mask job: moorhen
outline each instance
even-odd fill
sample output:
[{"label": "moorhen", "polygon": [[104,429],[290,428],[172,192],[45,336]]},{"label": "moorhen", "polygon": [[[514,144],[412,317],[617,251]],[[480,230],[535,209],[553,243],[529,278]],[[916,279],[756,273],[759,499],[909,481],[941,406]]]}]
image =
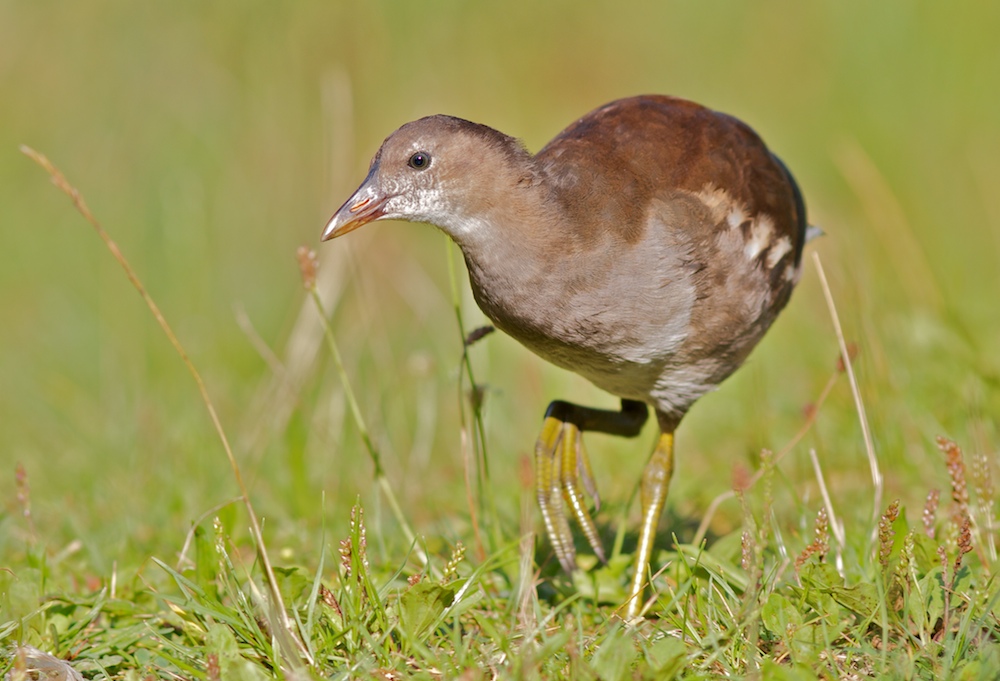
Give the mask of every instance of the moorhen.
[{"label": "moorhen", "polygon": [[605,558],[596,527],[585,502],[584,490],[597,502],[597,491],[580,435],[589,430],[631,437],[638,434],[652,406],[661,432],[641,479],[642,520],[625,618],[639,614],[658,522],[673,470],[674,431],[697,398],[714,389],[740,366],[788,301],[798,278],[807,225],[803,198],[790,172],[750,127],[735,118],[679,98],[652,95],[616,100],[583,116],[533,155],[516,139],[483,125],[440,114],[405,124],[382,143],[361,186],[330,219],[322,239],[338,237],[374,220],[395,219],[435,224],[456,242],[465,256],[475,300],[494,324],[544,359],[584,377],[621,400],[621,411],[600,410],[557,400],[549,405],[536,447],[536,486],[538,503],[553,550],[567,572],[577,567],[568,516],[571,512],[598,557]]}]

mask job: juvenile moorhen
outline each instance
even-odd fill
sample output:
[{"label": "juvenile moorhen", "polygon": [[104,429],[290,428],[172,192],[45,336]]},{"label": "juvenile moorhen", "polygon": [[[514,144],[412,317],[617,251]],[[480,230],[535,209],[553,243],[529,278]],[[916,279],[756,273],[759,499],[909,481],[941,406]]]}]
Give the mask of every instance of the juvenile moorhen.
[{"label": "juvenile moorhen", "polygon": [[330,219],[322,239],[338,237],[376,219],[396,219],[436,224],[458,244],[465,256],[475,300],[496,326],[548,361],[579,374],[621,399],[621,411],[600,410],[557,400],[549,405],[536,447],[536,495],[553,550],[567,572],[577,567],[568,514],[572,513],[598,557],[605,556],[583,492],[599,500],[580,434],[589,430],[631,437],[639,433],[651,405],[662,431],[641,480],[642,521],[625,618],[639,614],[656,532],[673,469],[674,430],[694,402],[736,371],[786,304],[798,278],[807,222],[802,196],[790,172],[747,125],[732,117],[679,98],[652,95],[621,99],[596,109],[574,122],[534,156],[517,140],[486,126],[441,114],[406,123],[384,141],[360,187]]}]

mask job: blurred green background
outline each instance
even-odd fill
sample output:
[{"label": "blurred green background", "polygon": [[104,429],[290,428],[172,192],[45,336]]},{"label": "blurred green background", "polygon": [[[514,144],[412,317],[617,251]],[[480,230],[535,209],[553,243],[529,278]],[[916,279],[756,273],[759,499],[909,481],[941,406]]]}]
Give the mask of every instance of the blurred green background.
[{"label": "blurred green background", "polygon": [[[424,225],[381,223],[319,247],[324,221],[363,177],[369,158],[392,129],[423,114],[447,113],[489,124],[538,148],[576,117],[611,99],[644,92],[677,94],[736,115],[751,124],[799,177],[813,220],[828,234],[809,247],[823,258],[849,339],[861,347],[857,365],[890,497],[901,496],[914,515],[927,489],[945,481],[933,434],[949,434],[971,451],[996,455],[1000,332],[1000,4],[923,2],[486,2],[428,1],[244,3],[0,0],[0,499],[0,556],[21,551],[31,530],[15,500],[15,464],[27,470],[35,535],[54,553],[83,540],[72,560],[98,574],[178,551],[190,524],[237,494],[230,471],[188,374],[103,245],[40,169],[17,151],[22,143],[46,153],[79,189],[146,283],[205,377],[282,560],[313,563],[320,526],[342,533],[349,505],[360,494],[376,527],[391,528],[371,481],[371,470],[301,288],[294,253],[300,243],[320,250],[324,292],[352,379],[408,517],[429,538],[469,540],[459,432],[457,380],[462,338],[451,313],[445,236]],[[668,504],[674,517],[697,523],[713,497],[731,487],[733,466],[754,467],[761,448],[781,449],[834,369],[836,342],[810,255],[793,302],[744,370],[696,407],[679,432],[678,468]],[[507,536],[516,535],[524,465],[548,400],[561,396],[609,407],[614,400],[496,334],[472,348],[478,379],[488,385],[486,413],[493,481]],[[777,504],[806,519],[819,507],[807,449],[817,448],[838,509],[867,523],[873,492],[847,380],[841,379],[810,434],[783,463]],[[588,441],[605,501],[620,509],[640,472],[653,437],[648,429],[640,443],[592,435]],[[741,521],[732,501],[712,526],[723,533]],[[482,319],[464,290],[468,327]]]}]

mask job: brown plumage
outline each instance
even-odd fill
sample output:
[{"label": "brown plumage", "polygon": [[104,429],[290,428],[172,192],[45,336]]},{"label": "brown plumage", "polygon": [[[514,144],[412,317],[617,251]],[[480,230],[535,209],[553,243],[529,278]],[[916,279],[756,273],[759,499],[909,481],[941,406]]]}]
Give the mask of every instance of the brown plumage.
[{"label": "brown plumage", "polygon": [[363,184],[330,220],[323,239],[336,237],[372,220],[390,218],[436,224],[457,242],[464,253],[476,302],[498,327],[547,360],[578,373],[622,399],[622,412],[608,412],[556,401],[550,407],[536,449],[539,501],[553,548],[567,571],[575,568],[575,554],[567,520],[567,505],[600,558],[604,554],[579,486],[597,496],[579,433],[592,430],[632,436],[643,426],[647,404],[655,410],[662,433],[643,478],[643,523],[627,615],[637,615],[656,526],[672,471],[673,431],[692,404],[737,369],[787,302],[798,276],[806,226],[804,204],[792,176],[750,128],[736,119],[685,100],[662,96],[642,96],[611,102],[576,121],[533,156],[517,140],[485,126],[446,116],[433,116],[406,124],[384,141]]}]

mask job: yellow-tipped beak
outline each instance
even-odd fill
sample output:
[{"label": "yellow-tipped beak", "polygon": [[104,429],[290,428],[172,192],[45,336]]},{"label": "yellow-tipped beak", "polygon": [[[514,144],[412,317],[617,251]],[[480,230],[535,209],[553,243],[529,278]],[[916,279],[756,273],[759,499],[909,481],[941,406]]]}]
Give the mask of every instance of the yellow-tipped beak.
[{"label": "yellow-tipped beak", "polygon": [[391,197],[382,195],[373,180],[375,168],[373,167],[368,176],[356,191],[334,214],[327,223],[321,238],[325,241],[348,233],[370,222],[383,217],[385,203]]}]

